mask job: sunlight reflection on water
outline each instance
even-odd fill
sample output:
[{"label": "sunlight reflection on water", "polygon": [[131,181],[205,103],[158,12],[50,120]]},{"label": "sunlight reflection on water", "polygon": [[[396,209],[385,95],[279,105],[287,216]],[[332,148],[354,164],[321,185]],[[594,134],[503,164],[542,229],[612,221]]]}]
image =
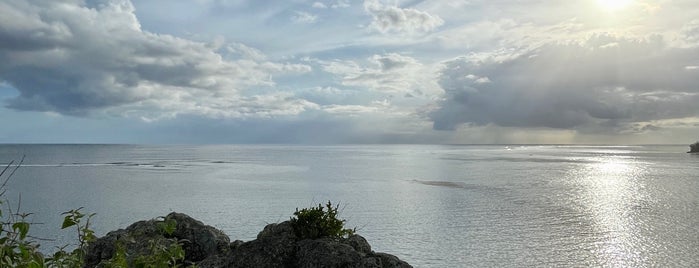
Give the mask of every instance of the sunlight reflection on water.
[{"label": "sunlight reflection on water", "polygon": [[596,256],[598,264],[616,267],[636,266],[643,257],[640,253],[643,246],[638,241],[639,224],[643,224],[636,217],[634,210],[640,206],[639,201],[643,200],[644,194],[638,178],[646,174],[646,170],[641,163],[632,158],[616,156],[604,156],[596,158],[594,162],[582,167],[582,170],[578,171],[576,183],[583,188],[578,201],[582,203],[584,211],[590,214],[597,232],[593,252]]}]

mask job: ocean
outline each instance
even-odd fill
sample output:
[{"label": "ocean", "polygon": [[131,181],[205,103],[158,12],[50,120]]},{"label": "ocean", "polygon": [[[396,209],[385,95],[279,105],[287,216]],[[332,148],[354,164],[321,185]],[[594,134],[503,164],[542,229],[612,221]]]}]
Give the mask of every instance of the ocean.
[{"label": "ocean", "polygon": [[26,157],[25,162],[8,184],[5,197],[14,209],[34,213],[28,218],[34,222],[31,235],[54,240],[41,242],[43,250],[50,252],[58,245],[75,242],[75,230],[60,230],[61,212],[81,207],[83,212],[96,213],[91,223],[99,236],[137,221],[163,216],[173,211],[186,213],[225,232],[233,240],[252,240],[266,224],[288,220],[296,209],[331,201],[340,205],[342,218],[368,240],[375,251],[391,253],[417,267],[695,267],[699,267],[699,155],[685,153],[687,146],[652,146],[468,145],[363,145],[329,146],[268,145],[0,145],[0,164]]}]

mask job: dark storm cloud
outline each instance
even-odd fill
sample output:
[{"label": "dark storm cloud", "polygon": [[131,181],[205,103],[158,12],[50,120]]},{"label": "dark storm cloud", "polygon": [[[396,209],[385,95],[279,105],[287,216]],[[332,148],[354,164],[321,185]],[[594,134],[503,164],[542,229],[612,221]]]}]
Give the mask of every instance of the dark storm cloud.
[{"label": "dark storm cloud", "polygon": [[620,38],[608,35],[596,35],[580,43],[546,45],[533,50],[515,54],[472,55],[445,62],[438,82],[445,91],[445,98],[436,110],[430,114],[435,129],[444,130],[454,129],[461,124],[484,125],[490,124],[518,127],[544,127],[566,129],[606,122],[638,122],[695,116],[699,115],[699,70],[693,67],[699,57],[699,51],[696,47],[684,48],[669,48],[660,36],[652,36],[642,40]]}]

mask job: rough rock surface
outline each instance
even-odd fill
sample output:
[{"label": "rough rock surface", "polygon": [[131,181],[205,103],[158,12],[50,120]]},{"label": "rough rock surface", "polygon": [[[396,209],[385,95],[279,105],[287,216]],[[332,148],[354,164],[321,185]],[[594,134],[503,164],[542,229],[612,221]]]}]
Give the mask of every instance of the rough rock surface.
[{"label": "rough rock surface", "polygon": [[[125,229],[113,231],[91,243],[88,247],[85,263],[85,267],[98,267],[102,261],[111,259],[114,255],[118,244],[124,245],[127,256],[127,260],[131,264],[136,257],[151,254],[151,247],[155,244],[165,248],[179,242],[185,251],[185,263],[192,263],[200,262],[209,257],[227,253],[230,239],[221,231],[206,225],[184,214],[173,212],[161,220],[138,221]],[[167,234],[159,224],[168,220],[176,220],[176,228],[171,234]]]},{"label": "rough rock surface", "polygon": [[326,267],[362,267],[369,268],[390,267],[403,268],[412,266],[390,254],[373,252],[366,239],[358,235],[353,235],[347,238],[298,239],[289,221],[268,225],[260,232],[255,240],[244,242],[237,240],[231,243],[228,237],[220,231],[204,224],[184,214],[170,213],[164,220],[173,219],[177,222],[176,231],[166,235],[158,224],[163,221],[154,220],[137,222],[126,228],[111,232],[90,244],[86,258],[86,267],[99,267],[101,263],[112,258],[116,250],[116,243],[124,245],[129,262],[141,255],[149,254],[152,243],[166,246],[179,242],[185,250],[185,264],[195,264],[199,267]]}]

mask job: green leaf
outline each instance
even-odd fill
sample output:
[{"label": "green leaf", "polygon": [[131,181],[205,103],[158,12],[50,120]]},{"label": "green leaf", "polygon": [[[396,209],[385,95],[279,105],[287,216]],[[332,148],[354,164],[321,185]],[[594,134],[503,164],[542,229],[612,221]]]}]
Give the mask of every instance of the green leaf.
[{"label": "green leaf", "polygon": [[62,225],[61,229],[63,229],[76,225],[77,223],[70,215],[65,217],[63,222]]},{"label": "green leaf", "polygon": [[19,247],[20,253],[23,259],[24,258],[29,258],[30,252],[26,245],[24,244],[20,244]]},{"label": "green leaf", "polygon": [[172,235],[176,230],[177,226],[177,224],[176,220],[172,219],[168,219],[164,221],[159,223],[158,224],[158,225],[162,232],[163,232],[168,235]]},{"label": "green leaf", "polygon": [[29,230],[30,225],[26,222],[17,222],[12,225],[13,230],[14,230],[20,234],[20,239],[24,240]]}]

